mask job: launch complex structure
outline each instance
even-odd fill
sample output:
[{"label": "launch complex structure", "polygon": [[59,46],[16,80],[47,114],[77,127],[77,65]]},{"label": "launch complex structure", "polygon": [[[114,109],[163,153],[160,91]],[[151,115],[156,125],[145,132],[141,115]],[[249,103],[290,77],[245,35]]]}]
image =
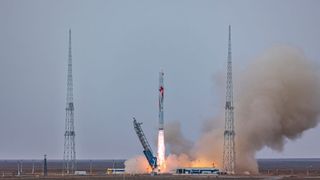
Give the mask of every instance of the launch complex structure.
[{"label": "launch complex structure", "polygon": [[[235,174],[235,142],[234,119],[233,94],[232,71],[231,35],[231,27],[229,24],[228,50],[227,63],[226,99],[225,110],[225,128],[224,135],[223,158],[223,171],[229,174]],[[64,142],[63,170],[63,174],[73,174],[76,169],[76,162],[75,139],[74,116],[73,87],[72,64],[71,37],[71,28],[69,31],[69,42],[68,61],[67,84],[66,111]],[[162,69],[159,73],[159,126],[158,133],[157,156],[156,158],[153,154],[151,148],[141,128],[141,123],[138,123],[134,118],[134,128],[144,149],[144,153],[149,163],[153,170],[157,169],[160,174],[166,167],[165,158],[164,120],[164,73]]]},{"label": "launch complex structure", "polygon": [[155,156],[154,155],[147,139],[141,127],[142,123],[137,122],[137,121],[134,117],[133,120],[133,126],[136,133],[144,150],[143,151],[144,154],[152,170],[152,173],[161,173],[166,168],[165,159],[165,151],[164,130],[164,116],[163,118],[164,112],[163,102],[164,100],[164,82],[163,78],[164,74],[162,70],[161,70],[159,74],[159,123],[158,138],[157,157]]},{"label": "launch complex structure", "polygon": [[[223,156],[223,172],[231,175],[235,173],[235,141],[234,118],[233,93],[232,70],[232,63],[231,40],[231,27],[229,24],[228,33],[228,44],[227,67],[226,94],[225,115],[225,128],[224,133]],[[162,69],[159,74],[159,120],[157,156],[156,158],[153,154],[151,148],[142,130],[141,125],[143,123],[138,123],[134,118],[134,128],[144,149],[144,153],[153,171],[157,168],[159,173],[166,168],[165,157],[165,150],[164,127],[164,108],[163,104],[164,100],[164,74]]]}]

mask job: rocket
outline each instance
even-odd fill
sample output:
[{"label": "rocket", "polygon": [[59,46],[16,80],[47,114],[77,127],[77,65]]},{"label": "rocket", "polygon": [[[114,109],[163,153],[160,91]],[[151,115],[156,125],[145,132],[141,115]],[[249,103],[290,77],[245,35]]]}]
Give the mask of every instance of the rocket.
[{"label": "rocket", "polygon": [[164,116],[163,109],[164,93],[164,85],[163,78],[164,74],[162,70],[159,74],[159,130],[163,130],[164,128]]},{"label": "rocket", "polygon": [[159,76],[159,122],[158,141],[158,150],[157,154],[158,166],[158,170],[159,172],[164,171],[162,170],[166,168],[165,161],[165,151],[164,132],[164,114],[163,110],[164,110],[163,106],[164,96],[164,87],[163,78],[164,74],[163,71],[160,71]]}]

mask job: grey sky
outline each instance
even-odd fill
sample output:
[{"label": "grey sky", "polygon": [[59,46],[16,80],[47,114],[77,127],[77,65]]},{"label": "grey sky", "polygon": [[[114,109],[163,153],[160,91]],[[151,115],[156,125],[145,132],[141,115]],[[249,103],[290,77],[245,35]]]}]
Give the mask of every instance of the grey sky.
[{"label": "grey sky", "polygon": [[[124,1],[86,1],[0,0],[0,136],[0,158],[41,158],[45,152],[51,158],[62,158],[63,152],[65,109],[68,28],[72,29],[73,48],[76,143],[77,158],[127,158],[141,153],[142,149],[132,127],[132,115],[144,123],[143,127],[150,141],[155,141],[158,118],[157,100],[158,72],[163,67],[165,74],[165,122],[176,120],[182,122],[183,133],[193,140],[198,137],[204,121],[215,116],[224,107],[220,102],[225,98],[220,96],[221,87],[217,87],[214,83],[217,74],[224,73],[227,48],[227,25],[232,25],[234,67],[239,69],[266,49],[278,44],[286,44],[300,48],[304,51],[307,57],[315,61],[320,61],[319,45],[320,39],[320,1],[304,0],[224,1],[202,0]],[[320,126],[305,133],[301,139],[288,143],[284,152],[278,153],[265,149],[258,153],[258,157],[319,157],[320,144],[314,143],[320,135]]]}]

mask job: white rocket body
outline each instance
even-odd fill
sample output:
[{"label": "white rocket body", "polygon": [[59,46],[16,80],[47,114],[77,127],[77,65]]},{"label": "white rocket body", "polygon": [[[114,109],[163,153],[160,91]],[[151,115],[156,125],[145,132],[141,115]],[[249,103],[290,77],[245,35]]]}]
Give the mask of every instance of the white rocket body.
[{"label": "white rocket body", "polygon": [[165,169],[165,151],[164,132],[164,115],[163,110],[164,92],[164,86],[163,79],[164,73],[161,71],[159,74],[159,122],[158,141],[158,149],[157,153],[158,169],[160,173],[163,169]]}]

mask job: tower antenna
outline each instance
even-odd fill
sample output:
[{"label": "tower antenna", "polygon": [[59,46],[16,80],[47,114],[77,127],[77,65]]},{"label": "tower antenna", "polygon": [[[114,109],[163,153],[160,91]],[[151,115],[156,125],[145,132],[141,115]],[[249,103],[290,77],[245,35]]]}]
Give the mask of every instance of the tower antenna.
[{"label": "tower antenna", "polygon": [[235,172],[235,137],[234,124],[234,120],[233,93],[232,72],[232,63],[231,42],[231,27],[229,24],[229,31],[228,48],[227,69],[226,95],[225,116],[225,123],[224,140],[223,161],[223,167],[225,172],[229,174],[234,174]]},{"label": "tower antenna", "polygon": [[69,43],[68,64],[67,85],[66,110],[65,129],[64,139],[65,137],[64,144],[64,148],[63,169],[63,173],[69,174],[74,172],[76,168],[76,162],[75,141],[74,120],[74,113],[73,92],[73,88],[72,67],[72,61],[71,40],[71,29],[69,29]]}]

